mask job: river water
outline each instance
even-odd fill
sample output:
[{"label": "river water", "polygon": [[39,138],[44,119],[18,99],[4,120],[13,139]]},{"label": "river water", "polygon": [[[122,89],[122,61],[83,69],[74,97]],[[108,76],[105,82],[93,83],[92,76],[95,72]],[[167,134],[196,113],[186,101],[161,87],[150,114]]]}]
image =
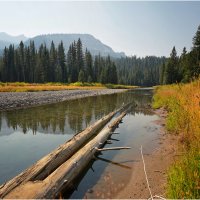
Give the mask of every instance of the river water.
[{"label": "river water", "polygon": [[126,187],[132,172],[132,168],[135,162],[139,162],[140,146],[143,145],[144,153],[148,153],[155,147],[159,132],[159,125],[153,122],[159,118],[149,110],[152,98],[152,89],[146,89],[137,89],[126,92],[116,94],[83,98],[84,99],[73,100],[60,103],[12,111],[0,112],[0,185],[15,176],[32,164],[67,140],[73,137],[73,135],[82,130],[102,117],[115,109],[119,108],[123,104],[132,103],[133,107],[127,115],[123,119],[123,121],[115,131],[117,133],[112,135],[112,144],[107,144],[106,147],[119,146],[130,146],[131,150],[111,151],[106,151],[99,155],[97,160],[91,162],[88,167],[74,185],[73,191],[66,191],[61,197],[66,198],[114,198],[118,191]]}]

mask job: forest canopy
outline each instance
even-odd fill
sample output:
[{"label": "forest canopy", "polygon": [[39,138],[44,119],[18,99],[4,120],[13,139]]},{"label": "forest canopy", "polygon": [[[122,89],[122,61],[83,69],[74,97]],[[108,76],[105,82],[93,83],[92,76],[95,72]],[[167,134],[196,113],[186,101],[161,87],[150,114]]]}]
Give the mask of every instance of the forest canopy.
[{"label": "forest canopy", "polygon": [[198,77],[200,73],[200,25],[193,39],[193,47],[191,51],[188,52],[184,46],[182,54],[178,57],[175,46],[173,48],[169,58],[152,56],[148,56],[141,58],[135,56],[115,59],[109,56],[103,58],[100,54],[97,56],[92,56],[89,50],[83,51],[82,43],[80,38],[69,46],[68,50],[64,49],[63,41],[61,41],[57,48],[52,40],[50,48],[49,50],[45,44],[40,45],[39,49],[35,48],[34,41],[30,41],[30,45],[25,45],[21,41],[18,47],[11,45],[9,47],[5,47],[2,57],[0,57],[0,82],[18,82],[39,83],[54,82],[71,83],[79,81],[80,82],[99,82],[104,84],[106,83],[145,86],[150,86],[162,84],[170,84],[178,82],[188,82]]}]

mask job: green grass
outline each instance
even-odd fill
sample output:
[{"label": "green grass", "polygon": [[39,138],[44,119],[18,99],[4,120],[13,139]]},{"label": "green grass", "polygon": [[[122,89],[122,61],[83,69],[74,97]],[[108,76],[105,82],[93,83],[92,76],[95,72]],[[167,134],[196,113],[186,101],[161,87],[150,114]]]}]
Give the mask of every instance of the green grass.
[{"label": "green grass", "polygon": [[199,199],[200,195],[200,178],[199,180],[200,174],[200,156],[198,152],[198,150],[193,150],[186,154],[183,158],[170,168],[168,175],[168,184],[167,193],[169,198],[178,199]]},{"label": "green grass", "polygon": [[181,140],[179,148],[183,153],[183,156],[173,164],[170,168],[168,175],[167,194],[167,198],[178,199],[188,198],[189,199],[200,199],[200,79],[194,82],[189,84],[174,85],[164,86],[160,86],[155,89],[155,93],[153,99],[153,107],[156,108],[165,107],[168,111],[166,127],[169,133],[175,133],[180,135]]}]

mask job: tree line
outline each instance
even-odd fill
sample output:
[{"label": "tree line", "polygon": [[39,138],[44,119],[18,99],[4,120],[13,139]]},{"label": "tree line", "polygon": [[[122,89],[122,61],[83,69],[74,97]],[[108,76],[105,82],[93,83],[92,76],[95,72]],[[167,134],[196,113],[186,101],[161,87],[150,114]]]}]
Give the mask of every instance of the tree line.
[{"label": "tree line", "polygon": [[161,70],[160,79],[160,83],[163,84],[169,84],[182,82],[184,83],[189,82],[197,78],[199,78],[200,70],[200,25],[199,25],[195,35],[193,38],[193,46],[191,51],[187,52],[186,47],[184,47],[181,55],[177,57],[177,52],[175,46],[173,48],[171,52],[170,56],[162,66]]},{"label": "tree line", "polygon": [[119,77],[117,81],[121,84],[131,85],[148,86],[158,85],[160,83],[159,80],[160,72],[162,64],[166,61],[166,57],[147,56],[143,58],[139,58],[135,56],[131,56],[133,57],[129,57],[118,59],[115,61]]},{"label": "tree line", "polygon": [[141,58],[135,56],[116,59],[109,57],[111,56],[103,57],[100,54],[96,56],[92,56],[89,50],[83,51],[82,43],[81,40],[75,41],[70,45],[67,52],[65,51],[62,40],[56,48],[52,40],[50,48],[49,50],[44,43],[40,45],[39,49],[35,49],[34,41],[30,41],[30,45],[25,46],[22,41],[16,49],[13,44],[3,50],[3,55],[0,59],[0,81],[5,82],[24,82],[35,83],[56,82],[71,83],[79,81],[80,82],[99,82],[104,84],[106,83],[147,86],[151,86],[161,84],[170,84],[178,82],[188,82],[198,77],[200,73],[200,25],[193,39],[193,47],[191,51],[187,52],[185,46],[181,55],[177,56],[176,48],[174,46],[169,58],[164,57],[148,56]]},{"label": "tree line", "polygon": [[112,58],[109,56],[103,58],[100,54],[96,56],[92,56],[88,50],[83,51],[82,43],[79,38],[78,41],[74,41],[69,47],[68,51],[65,53],[62,40],[56,49],[53,40],[49,50],[45,44],[41,44],[38,50],[35,48],[34,41],[30,41],[30,45],[25,46],[22,41],[17,49],[12,45],[5,47],[2,58],[0,58],[0,81],[5,82],[24,82],[35,83],[56,82],[71,83],[79,81],[80,82],[99,82],[104,84],[107,83],[133,85],[150,86],[159,84],[159,76],[162,63],[165,61],[165,57],[148,56],[144,58],[137,58],[136,56],[117,59]]},{"label": "tree line", "polygon": [[118,81],[116,66],[109,56],[104,58],[99,55],[93,58],[91,54],[87,49],[83,52],[82,43],[79,38],[78,41],[74,41],[70,46],[66,54],[63,45],[62,40],[56,49],[53,41],[52,40],[50,49],[47,48],[45,44],[41,44],[38,50],[35,49],[34,41],[30,41],[30,45],[26,46],[20,41],[19,47],[15,48],[14,45],[10,45],[9,47],[4,49],[3,55],[0,59],[0,81],[5,82],[23,82],[36,83],[55,82],[59,82],[68,83],[80,81],[81,82],[92,82],[111,83],[116,84]]}]

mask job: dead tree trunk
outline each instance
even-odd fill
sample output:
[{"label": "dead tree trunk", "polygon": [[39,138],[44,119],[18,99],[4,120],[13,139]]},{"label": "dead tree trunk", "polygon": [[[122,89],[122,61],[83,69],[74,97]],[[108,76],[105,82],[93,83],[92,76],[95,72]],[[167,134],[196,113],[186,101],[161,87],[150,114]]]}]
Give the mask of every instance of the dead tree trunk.
[{"label": "dead tree trunk", "polygon": [[0,198],[4,198],[8,193],[21,184],[25,184],[26,182],[31,181],[43,180],[57,168],[68,159],[84,145],[88,142],[88,140],[96,134],[111,119],[115,114],[123,110],[127,105],[123,107],[113,112],[112,112],[99,120],[95,123],[87,128],[83,131],[76,135],[71,139],[62,145],[60,146],[55,150],[41,159],[30,167],[28,168],[20,174],[12,179],[6,183],[0,186]]},{"label": "dead tree trunk", "polygon": [[103,145],[107,140],[112,133],[113,130],[119,123],[125,115],[123,112],[121,115],[100,131],[98,135],[96,136],[70,158],[49,175],[49,176],[42,181],[31,181],[21,184],[5,196],[3,197],[11,199],[13,198],[17,199],[18,198],[30,198],[34,199],[49,198],[54,198],[58,196],[63,189],[70,188],[73,181],[85,168],[94,156],[94,153],[98,151],[97,149],[103,146]]}]

